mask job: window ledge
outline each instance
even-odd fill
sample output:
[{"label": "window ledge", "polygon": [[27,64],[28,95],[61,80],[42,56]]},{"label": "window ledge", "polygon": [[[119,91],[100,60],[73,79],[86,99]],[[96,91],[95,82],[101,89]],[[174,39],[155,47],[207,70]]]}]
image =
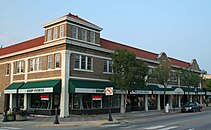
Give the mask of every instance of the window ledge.
[{"label": "window ledge", "polygon": [[8,74],[4,76],[9,76],[9,74]]},{"label": "window ledge", "polygon": [[23,73],[19,73],[13,74],[14,76],[17,75],[22,75],[26,73],[21,72]]},{"label": "window ledge", "polygon": [[114,74],[111,72],[103,72],[103,74]]},{"label": "window ledge", "polygon": [[79,71],[90,72],[95,72],[93,70],[89,70],[79,69],[74,68],[75,71]]}]

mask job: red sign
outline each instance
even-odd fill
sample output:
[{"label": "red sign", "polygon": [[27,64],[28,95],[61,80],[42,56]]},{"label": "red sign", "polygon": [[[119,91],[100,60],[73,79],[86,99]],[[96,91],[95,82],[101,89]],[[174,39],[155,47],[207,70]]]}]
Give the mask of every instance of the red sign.
[{"label": "red sign", "polygon": [[92,100],[102,100],[102,96],[98,95],[92,95]]},{"label": "red sign", "polygon": [[49,100],[49,96],[47,95],[42,95],[40,96],[41,100]]},{"label": "red sign", "polygon": [[112,95],[113,95],[113,87],[106,87],[105,92],[105,94],[109,96]]}]

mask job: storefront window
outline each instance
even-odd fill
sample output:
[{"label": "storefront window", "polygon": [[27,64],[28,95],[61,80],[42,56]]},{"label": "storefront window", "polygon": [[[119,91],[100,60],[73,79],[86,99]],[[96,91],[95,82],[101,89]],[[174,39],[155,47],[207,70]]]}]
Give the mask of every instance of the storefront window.
[{"label": "storefront window", "polygon": [[148,98],[148,104],[149,108],[154,109],[156,109],[156,95],[149,95]]},{"label": "storefront window", "polygon": [[[109,97],[103,94],[74,94],[73,99],[73,109],[100,109],[109,108]],[[120,107],[120,95],[113,95],[111,99],[111,104],[113,108],[117,108]]]},{"label": "storefront window", "polygon": [[31,97],[31,108],[42,109],[50,109],[51,107],[51,98],[50,94],[32,94]]}]

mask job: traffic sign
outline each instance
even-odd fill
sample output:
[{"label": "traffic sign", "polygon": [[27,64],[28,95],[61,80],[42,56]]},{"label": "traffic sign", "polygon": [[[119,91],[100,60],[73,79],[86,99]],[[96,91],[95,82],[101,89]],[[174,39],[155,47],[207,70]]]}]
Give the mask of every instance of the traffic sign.
[{"label": "traffic sign", "polygon": [[105,90],[105,95],[109,96],[112,95],[113,95],[113,87],[106,87]]}]

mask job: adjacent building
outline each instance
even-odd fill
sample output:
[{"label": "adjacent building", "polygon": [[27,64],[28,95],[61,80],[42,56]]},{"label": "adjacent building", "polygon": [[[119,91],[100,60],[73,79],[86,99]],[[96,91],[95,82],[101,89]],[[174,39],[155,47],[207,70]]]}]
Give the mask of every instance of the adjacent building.
[{"label": "adjacent building", "polygon": [[[193,100],[203,103],[203,96],[205,93],[201,88],[201,84],[198,85],[198,93],[194,92],[194,88],[189,88],[183,85],[178,74],[181,68],[191,69],[198,74],[202,73],[196,60],[195,59],[190,62],[183,61],[169,57],[163,52],[159,54],[136,48],[102,38],[100,35],[102,28],[71,13],[48,23],[43,26],[44,30],[44,36],[39,37],[20,43],[0,49],[0,112],[2,113],[5,108],[11,109],[17,106],[27,110],[31,113],[40,114],[54,114],[54,109],[59,108],[61,117],[66,117],[70,114],[88,114],[107,113],[109,105],[108,102],[108,96],[105,96],[104,88],[112,85],[109,80],[113,72],[111,54],[118,48],[126,49],[136,54],[138,60],[142,60],[148,63],[149,69],[149,74],[152,73],[161,60],[168,60],[171,62],[173,75],[169,80],[170,84],[167,89],[167,101],[171,108],[176,107],[181,107],[181,104],[187,100],[189,94],[192,101]],[[132,111],[141,110],[145,111],[159,109],[163,109],[163,101],[164,95],[163,86],[157,83],[155,79],[151,78],[147,87],[143,87],[139,90],[135,90],[131,92],[127,102],[127,111]],[[112,112],[124,112],[124,96],[128,92],[117,89],[114,85],[114,94],[111,100]]]}]

